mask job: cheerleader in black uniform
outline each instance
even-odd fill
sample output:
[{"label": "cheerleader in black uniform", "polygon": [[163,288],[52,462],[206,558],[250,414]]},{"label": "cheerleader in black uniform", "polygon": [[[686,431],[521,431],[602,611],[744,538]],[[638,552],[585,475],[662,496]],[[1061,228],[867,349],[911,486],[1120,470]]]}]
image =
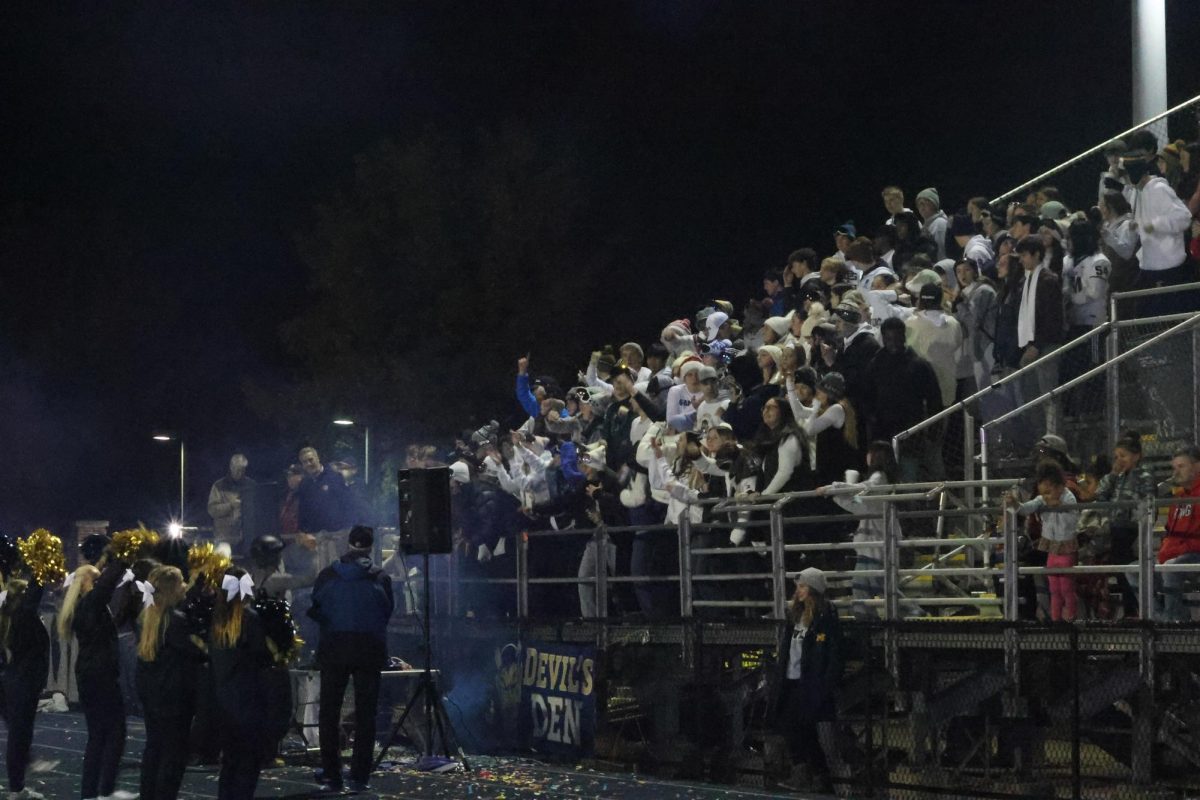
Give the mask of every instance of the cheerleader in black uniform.
[{"label": "cheerleader in black uniform", "polygon": [[196,675],[205,655],[196,625],[180,610],[186,588],[181,571],[175,566],[158,566],[151,571],[147,580],[137,584],[144,603],[139,640],[136,682],[146,726],[146,741],[141,770],[141,800],[176,800],[187,764],[190,726],[195,710]]},{"label": "cheerleader in black uniform", "polygon": [[259,615],[253,607],[253,582],[248,573],[239,567],[230,567],[223,576],[214,607],[209,641],[212,677],[217,701],[217,717],[222,736],[222,754],[217,800],[252,800],[262,764],[271,745],[266,729],[268,717],[269,677],[273,660]]},{"label": "cheerleader in black uniform", "polygon": [[101,797],[113,800],[130,800],[136,795],[115,788],[126,737],[125,712],[120,685],[117,628],[109,606],[116,589],[126,575],[127,567],[122,561],[110,560],[102,571],[90,564],[85,564],[74,572],[57,621],[60,641],[67,642],[74,636],[78,649],[75,670],[80,700],[84,712],[88,734],[82,769],[81,797],[85,800]]},{"label": "cheerleader in black uniform", "polygon": [[0,668],[0,686],[3,692],[2,711],[8,727],[8,733],[5,757],[10,800],[42,800],[43,795],[25,786],[25,774],[30,761],[34,722],[38,700],[47,683],[49,666],[49,637],[38,613],[44,587],[32,578],[14,576],[6,580],[0,588],[0,643],[3,655],[3,664]]}]

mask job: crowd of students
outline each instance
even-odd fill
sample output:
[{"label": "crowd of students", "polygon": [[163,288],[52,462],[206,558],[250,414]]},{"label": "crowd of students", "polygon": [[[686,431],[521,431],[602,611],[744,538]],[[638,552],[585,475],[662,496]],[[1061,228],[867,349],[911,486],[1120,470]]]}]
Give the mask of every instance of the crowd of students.
[{"label": "crowd of students", "polygon": [[[570,547],[565,539],[547,540],[531,550],[533,574],[550,575],[568,560],[584,579],[601,567],[641,577],[677,573],[677,543],[671,527],[686,513],[695,522],[729,522],[733,532],[703,533],[696,545],[738,547],[766,538],[754,515],[714,516],[705,499],[819,489],[860,476],[891,483],[942,479],[950,467],[942,454],[960,452],[956,419],[903,439],[896,453],[891,440],[954,402],[1034,361],[1107,320],[1111,291],[1188,283],[1194,279],[1200,246],[1194,146],[1159,149],[1152,135],[1139,134],[1109,146],[1098,192],[1075,209],[1050,185],[1000,208],[977,196],[948,216],[934,187],[919,192],[912,212],[899,186],[881,192],[887,216],[867,238],[850,222],[834,230],[831,255],[820,257],[814,247],[800,247],[763,276],[763,293],[738,312],[729,301],[708,301],[693,317],[671,321],[651,344],[632,341],[594,351],[573,386],[531,371],[529,357],[517,362],[516,398],[526,417],[507,427],[494,423],[462,436],[451,459],[460,557],[466,568],[486,576],[512,573],[513,537],[525,530],[634,526],[639,532]],[[665,582],[637,583],[632,600],[615,591],[616,608],[598,609],[592,586],[579,585],[579,608],[584,615],[633,612],[653,617],[678,614],[677,592]],[[1016,384],[1016,403],[1042,394],[1093,365],[1100,353],[1083,348],[1029,371]],[[1160,294],[1140,302],[1142,317],[1196,308],[1194,293]],[[695,574],[757,571],[752,559],[707,555],[696,558]],[[790,526],[789,541],[850,534],[856,525]],[[707,582],[695,590],[699,599],[727,599],[740,584]],[[484,593],[469,602],[475,612],[504,612],[504,597]],[[836,513],[837,492],[788,513]],[[413,449],[409,467],[435,463],[439,456]],[[856,561],[871,565],[875,550],[862,547]],[[878,588],[866,579],[856,583],[866,597]],[[1045,431],[1031,429],[1024,441],[1031,445]],[[856,538],[878,537],[879,532],[859,529]],[[1166,170],[1178,155],[1180,170]]]}]

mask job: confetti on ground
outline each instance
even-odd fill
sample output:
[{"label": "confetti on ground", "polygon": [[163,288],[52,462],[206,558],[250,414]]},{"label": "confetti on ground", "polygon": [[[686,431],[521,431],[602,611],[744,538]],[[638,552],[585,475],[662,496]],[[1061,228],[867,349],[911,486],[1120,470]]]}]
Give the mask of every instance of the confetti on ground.
[{"label": "confetti on ground", "polygon": [[[731,786],[667,780],[576,764],[552,764],[529,758],[468,755],[470,770],[451,773],[433,773],[416,770],[416,755],[399,753],[396,761],[387,763],[372,778],[370,791],[350,796],[367,800],[441,800],[666,800],[757,800],[780,797],[816,800],[821,796],[781,793]],[[38,714],[35,730],[34,763],[29,772],[28,786],[50,798],[78,797],[80,767],[87,734],[81,712]],[[261,799],[304,800],[320,798],[312,777],[316,762],[315,754],[292,753],[282,766],[263,770],[255,797]],[[139,718],[128,719],[128,737],[118,788],[136,792],[138,780],[137,771],[146,734]],[[213,800],[216,796],[218,772],[216,767],[189,767],[179,800]],[[0,748],[5,744],[7,729],[0,723]]]}]

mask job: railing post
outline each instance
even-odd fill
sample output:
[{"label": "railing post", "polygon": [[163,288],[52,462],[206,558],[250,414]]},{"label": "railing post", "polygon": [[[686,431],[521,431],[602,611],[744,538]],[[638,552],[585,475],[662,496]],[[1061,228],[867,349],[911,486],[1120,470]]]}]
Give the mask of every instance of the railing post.
[{"label": "railing post", "polygon": [[[450,617],[456,617],[462,604],[461,602],[459,585],[457,578],[459,553],[452,553],[445,559],[445,581],[443,590],[439,591],[436,583],[432,587],[431,594],[434,596],[426,601],[431,601],[444,596]],[[432,607],[436,616],[441,610],[441,602],[436,602]]]},{"label": "railing post", "polygon": [[[962,412],[963,431],[963,480],[968,481],[974,480],[975,472],[974,467],[975,447],[974,428],[975,422],[974,417],[965,405]],[[964,501],[967,508],[975,508],[975,486],[969,486],[964,491]],[[968,517],[967,535],[977,535],[981,527],[976,517]]]},{"label": "railing post", "polygon": [[593,539],[596,549],[596,565],[595,576],[596,606],[598,618],[603,619],[608,618],[608,579],[607,570],[608,566],[607,555],[608,551],[605,542],[607,537],[605,528],[602,524],[593,531]]},{"label": "railing post", "polygon": [[691,523],[689,506],[680,516],[677,529],[678,533],[679,570],[680,582],[680,602],[681,616],[686,619],[694,616],[691,553]]},{"label": "railing post", "polygon": [[1138,597],[1141,619],[1153,621],[1155,617],[1155,605],[1154,566],[1155,562],[1154,545],[1154,527],[1157,515],[1157,508],[1153,500],[1143,501],[1138,510],[1139,514],[1138,566],[1139,584]]},{"label": "railing post", "polygon": [[773,615],[776,620],[781,620],[785,618],[787,596],[784,539],[783,509],[787,502],[786,498],[773,504],[770,510],[770,535],[773,599]]},{"label": "railing post", "polygon": [[1003,535],[1005,552],[1004,565],[1004,617],[1006,621],[1012,622],[1017,620],[1019,613],[1019,592],[1018,588],[1019,574],[1017,523],[1016,509],[1006,508],[1003,511]]},{"label": "railing post", "polygon": [[1193,440],[1200,439],[1200,392],[1194,391],[1194,387],[1200,386],[1200,328],[1193,329],[1192,340],[1193,351],[1192,364],[1193,377],[1192,381],[1193,393]]},{"label": "railing post", "polygon": [[528,559],[529,537],[527,532],[522,531],[517,534],[516,586],[517,594],[517,618],[523,620],[528,618],[528,582],[529,578],[528,569]]},{"label": "railing post", "polygon": [[889,622],[895,620],[899,617],[898,588],[898,573],[899,561],[898,530],[897,519],[895,513],[895,504],[887,501],[884,506],[884,556],[883,561],[884,573],[884,619]]},{"label": "railing post", "polygon": [[984,483],[982,490],[982,500],[984,505],[988,505],[990,501],[990,491],[987,484],[989,478],[987,424],[980,426],[980,445],[981,479]]},{"label": "railing post", "polygon": [[[1108,450],[1112,450],[1119,436],[1120,428],[1120,396],[1119,367],[1108,370],[1106,376]],[[1106,342],[1106,359],[1109,363],[1119,355],[1119,343],[1120,329],[1117,325],[1118,319],[1118,301],[1115,296],[1110,299],[1110,326],[1108,338]]]}]

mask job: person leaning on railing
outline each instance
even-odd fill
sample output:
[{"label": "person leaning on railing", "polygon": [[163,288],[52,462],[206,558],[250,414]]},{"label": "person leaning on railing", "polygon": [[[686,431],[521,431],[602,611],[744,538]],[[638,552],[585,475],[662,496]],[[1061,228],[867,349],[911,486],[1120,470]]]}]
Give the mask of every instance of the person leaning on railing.
[{"label": "person leaning on railing", "polygon": [[[1028,501],[1018,504],[1015,497],[1010,494],[1005,499],[1006,504],[1016,506],[1019,514],[1029,515],[1050,509],[1051,513],[1042,513],[1041,536],[1038,541],[1038,549],[1046,554],[1046,568],[1074,568],[1078,549],[1076,537],[1078,511],[1058,511],[1058,509],[1076,505],[1076,498],[1066,486],[1066,478],[1059,464],[1047,458],[1038,464],[1035,476],[1038,495]],[[1077,611],[1077,600],[1074,577],[1068,574],[1048,575],[1050,598],[1050,617],[1052,621],[1074,621]]]},{"label": "person leaning on railing", "polygon": [[[861,519],[853,535],[856,559],[855,572],[883,570],[883,543],[885,536],[886,522],[882,515],[886,512],[887,495],[882,493],[845,493],[837,491],[853,488],[859,484],[836,481],[826,486],[818,487],[818,494],[830,496],[837,505],[851,514],[880,515],[873,519]],[[885,441],[875,441],[869,445],[866,455],[866,465],[870,474],[860,488],[877,489],[897,482],[899,470],[891,445]],[[862,601],[884,596],[884,580],[882,576],[856,576],[852,578],[853,615],[859,622],[878,619],[878,613]],[[922,613],[919,606],[910,603],[901,608],[901,616],[918,616]]]}]

